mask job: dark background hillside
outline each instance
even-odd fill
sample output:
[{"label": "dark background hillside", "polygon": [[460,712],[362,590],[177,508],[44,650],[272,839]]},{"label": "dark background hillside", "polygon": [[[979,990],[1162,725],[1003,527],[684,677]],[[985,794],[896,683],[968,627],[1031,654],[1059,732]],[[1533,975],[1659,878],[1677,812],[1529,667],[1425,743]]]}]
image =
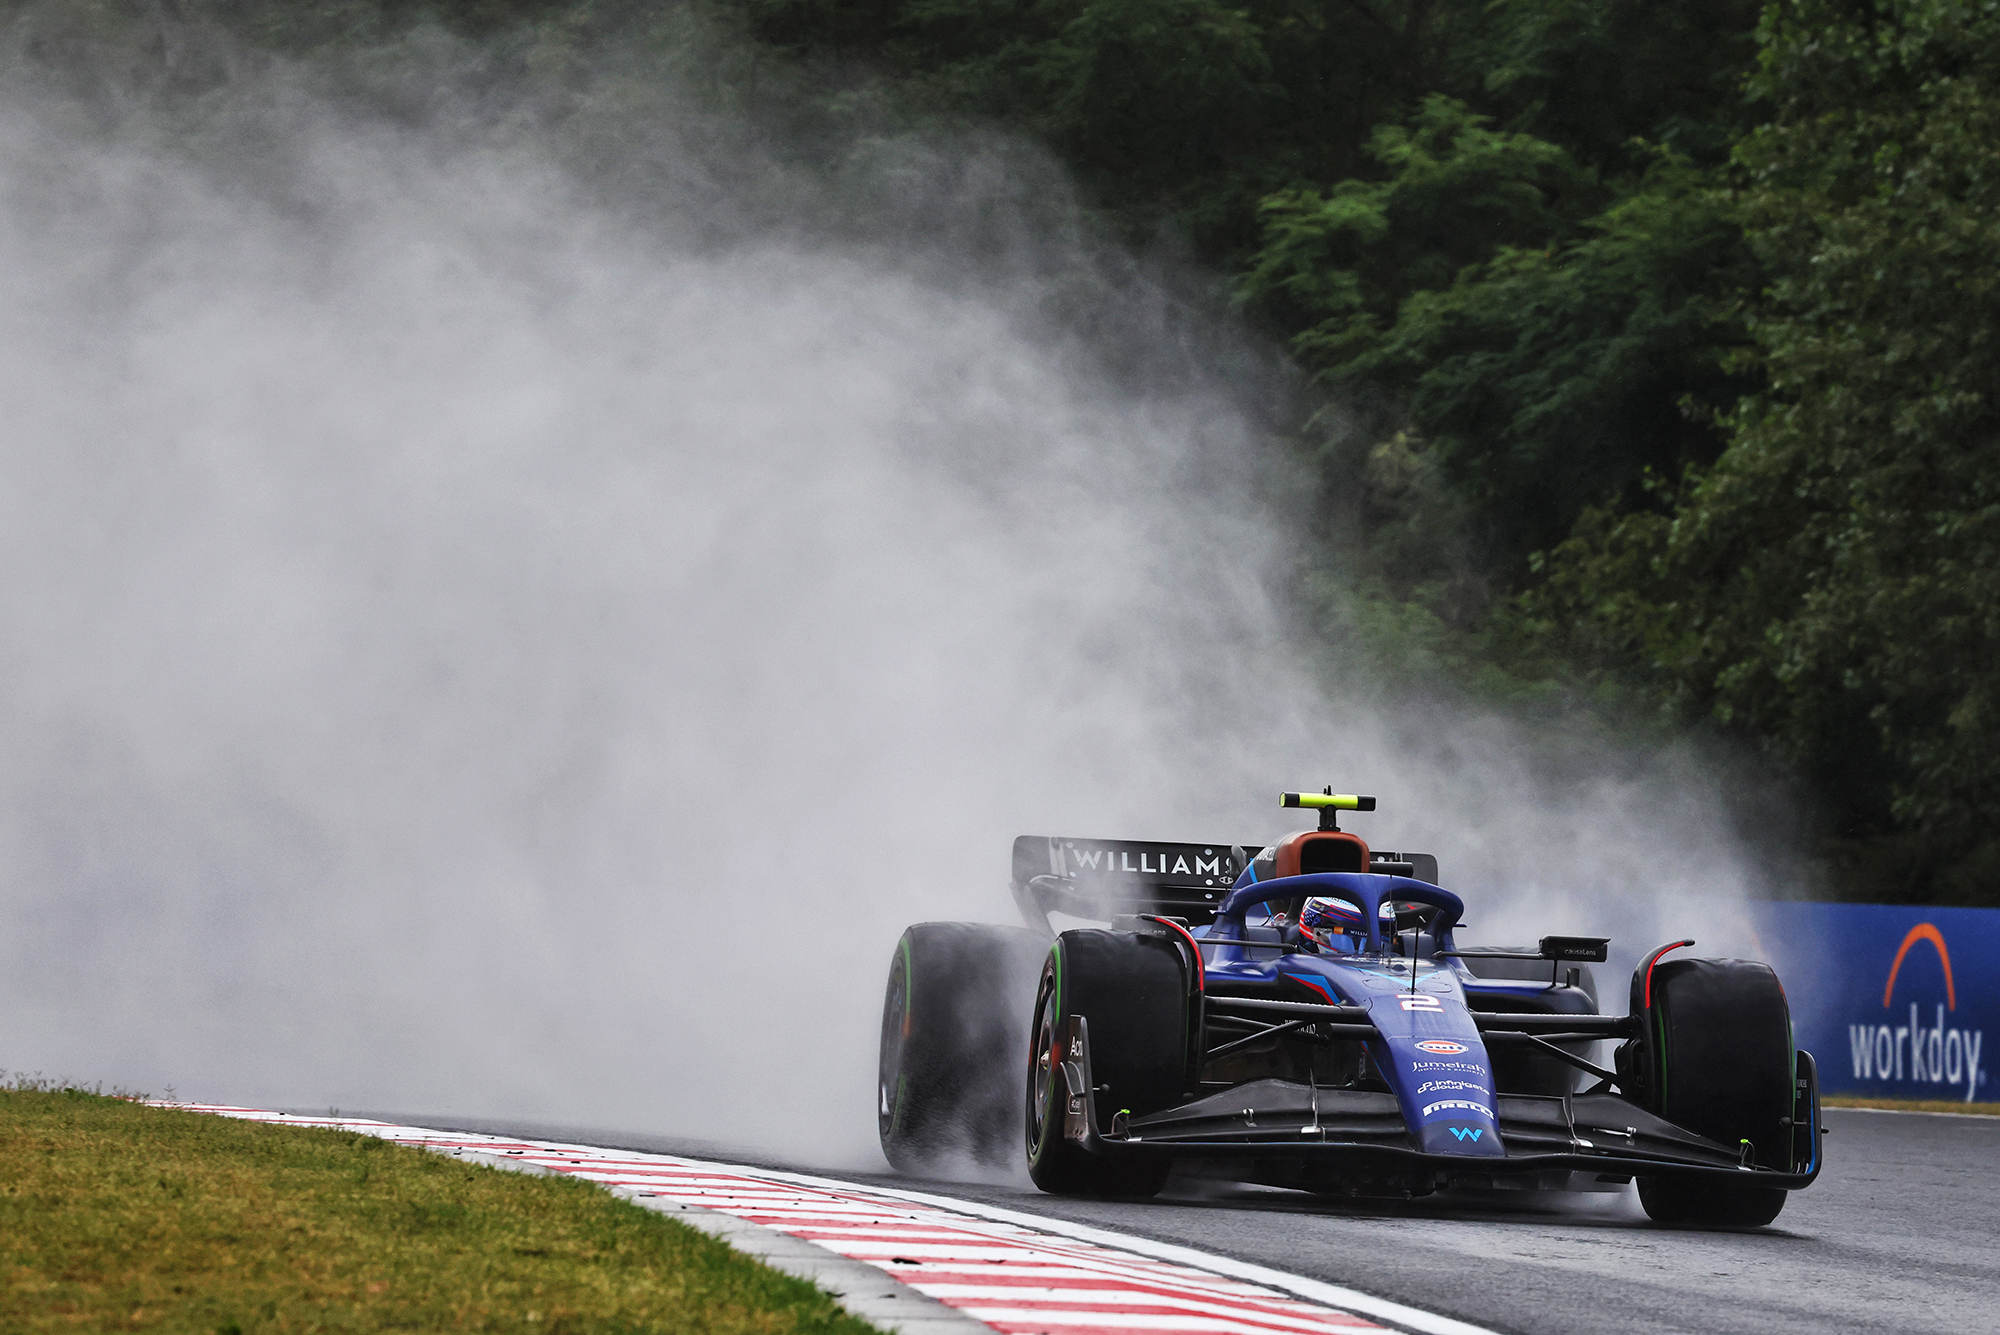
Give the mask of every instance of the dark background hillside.
[{"label": "dark background hillside", "polygon": [[[507,60],[548,70],[592,52],[663,61],[676,14],[747,37],[756,55],[725,75],[796,128],[862,114],[1010,127],[1049,147],[1130,245],[1184,256],[1256,326],[1287,345],[1313,388],[1289,424],[1290,445],[1314,479],[1314,550],[1297,571],[1296,603],[1329,658],[1547,715],[1553,726],[1604,726],[1663,741],[1697,731],[1752,749],[1801,795],[1825,892],[1867,900],[2000,904],[2000,450],[1995,441],[2000,293],[2000,12],[1966,0],[1154,0],[709,0],[693,5],[476,0],[427,4],[138,0],[92,12],[157,21],[156,59],[171,69],[181,28],[208,23],[284,53],[367,43],[428,23],[487,40]],[[14,5],[17,41],[90,41],[89,24]],[[166,84],[194,97],[215,71],[179,69]]]}]

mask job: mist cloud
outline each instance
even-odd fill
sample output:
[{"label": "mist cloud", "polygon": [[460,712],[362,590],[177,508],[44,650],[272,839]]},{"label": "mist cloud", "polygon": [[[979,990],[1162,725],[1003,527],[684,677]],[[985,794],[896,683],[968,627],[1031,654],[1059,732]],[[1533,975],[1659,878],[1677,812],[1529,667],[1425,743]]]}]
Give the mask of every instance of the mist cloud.
[{"label": "mist cloud", "polygon": [[1725,911],[1751,874],[1719,815],[1722,796],[1690,759],[1639,759],[1553,783],[1513,724],[1404,707],[1378,684],[1327,698],[1301,663],[1270,591],[1292,547],[1267,495],[1281,368],[1219,318],[1192,321],[1171,280],[1099,241],[1045,160],[985,136],[857,138],[834,171],[798,165],[762,126],[670,83],[630,106],[593,84],[595,126],[625,114],[630,172],[525,92],[452,82],[477,56],[433,35],[398,54],[430,100],[373,114],[327,71],[255,60],[200,100],[118,105],[116,69],[79,88],[18,74],[0,95],[0,814],[0,1064],[229,1100],[538,1117],[799,1147],[858,1162],[869,1156],[875,1027],[888,948],[906,921],[961,916],[1007,921],[1006,844],[1017,832],[1265,840],[1289,828],[1275,791],[1329,780],[1382,795],[1368,837],[1441,855],[1447,884],[1504,899],[1478,926],[1666,933],[1695,909]]}]

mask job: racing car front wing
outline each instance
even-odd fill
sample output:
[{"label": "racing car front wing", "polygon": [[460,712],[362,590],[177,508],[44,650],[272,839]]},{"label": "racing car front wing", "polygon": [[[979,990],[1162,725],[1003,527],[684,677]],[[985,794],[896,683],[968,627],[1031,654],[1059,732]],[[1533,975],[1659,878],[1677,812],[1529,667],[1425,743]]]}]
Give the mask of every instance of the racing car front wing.
[{"label": "racing car front wing", "polygon": [[1463,1156],[1417,1151],[1394,1094],[1329,1088],[1276,1079],[1255,1080],[1142,1116],[1114,1113],[1111,1127],[1100,1126],[1095,1104],[1086,1017],[1073,1016],[1064,1037],[1061,1067],[1066,1086],[1063,1135],[1093,1155],[1108,1157],[1241,1158],[1350,1163],[1367,1172],[1435,1172],[1447,1178],[1579,1173],[1610,1183],[1641,1176],[1722,1179],[1744,1184],[1799,1189],[1815,1181],[1821,1162],[1816,1069],[1810,1053],[1798,1052],[1798,1095],[1792,1120],[1794,1173],[1749,1165],[1747,1145],[1733,1149],[1666,1121],[1618,1094],[1593,1093],[1552,1096],[1499,1095],[1496,1113],[1505,1155]]}]

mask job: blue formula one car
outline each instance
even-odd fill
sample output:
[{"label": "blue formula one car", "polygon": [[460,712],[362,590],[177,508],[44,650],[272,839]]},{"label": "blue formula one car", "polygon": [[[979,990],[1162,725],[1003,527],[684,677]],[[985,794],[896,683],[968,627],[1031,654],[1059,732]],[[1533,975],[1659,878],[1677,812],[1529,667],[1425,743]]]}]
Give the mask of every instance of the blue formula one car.
[{"label": "blue formula one car", "polygon": [[[1284,806],[1319,809],[1320,824],[1266,847],[1025,837],[1015,840],[1013,892],[1031,928],[926,922],[906,930],[891,961],[878,1072],[880,1133],[885,1155],[900,1171],[931,1172],[955,1157],[1002,1161],[1020,1154],[1024,1102],[1027,1168],[1038,1187],[1060,1194],[1142,1197],[1158,1193],[1175,1164],[1208,1175],[1342,1196],[1407,1198],[1445,1189],[1617,1190],[1636,1179],[1644,1210],[1662,1223],[1765,1225],[1820,1171],[1822,1136],[1814,1058],[1795,1047],[1785,994],[1770,967],[1749,961],[1663,957],[1689,940],[1655,949],[1633,974],[1628,1015],[1600,1015],[1590,965],[1608,958],[1604,938],[1544,937],[1536,947],[1461,949],[1454,940],[1464,904],[1438,883],[1435,857],[1379,851],[1337,825],[1339,810],[1373,811],[1374,798],[1332,794],[1284,794]],[[1590,1057],[1606,1041],[1616,1044],[1609,1069]]]}]

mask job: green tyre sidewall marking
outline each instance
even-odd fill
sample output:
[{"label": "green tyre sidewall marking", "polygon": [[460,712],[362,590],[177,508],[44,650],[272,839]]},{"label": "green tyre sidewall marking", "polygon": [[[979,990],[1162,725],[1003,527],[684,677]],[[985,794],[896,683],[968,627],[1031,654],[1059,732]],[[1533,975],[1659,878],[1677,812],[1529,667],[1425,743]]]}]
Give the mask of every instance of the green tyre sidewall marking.
[{"label": "green tyre sidewall marking", "polygon": [[896,1082],[890,1127],[891,1138],[895,1138],[903,1132],[908,1098],[908,1079],[903,1058],[903,1048],[909,1036],[913,1010],[913,963],[911,957],[910,937],[907,931],[899,941],[898,952],[903,971],[904,989],[903,1017],[897,1047],[898,1056]]},{"label": "green tyre sidewall marking", "polygon": [[[1031,1162],[1040,1162],[1050,1151],[1052,1138],[1059,1138],[1056,1091],[1061,1074],[1052,1060],[1048,1087],[1037,1108],[1041,1121],[1038,1134],[1030,1150]],[[1049,957],[1053,980],[1045,1004],[1051,1011],[1050,1056],[1063,1017],[1063,949],[1060,939],[1051,947]],[[1034,1019],[1036,1051],[1031,1054],[1030,1081],[1033,1079],[1033,1063],[1042,1057],[1039,1028],[1044,1005],[1038,1005]]]},{"label": "green tyre sidewall marking", "polygon": [[901,1054],[902,1046],[908,1039],[913,1020],[914,992],[914,967],[909,936],[907,931],[899,943],[899,952],[902,958],[904,982],[904,1002],[898,1062],[895,1117],[892,1124],[900,1131],[903,1125],[908,1096],[908,1078]]},{"label": "green tyre sidewall marking", "polygon": [[1063,952],[1060,941],[1051,950],[1055,960],[1055,976],[1054,995],[1057,1017],[1059,1020],[1064,1012]]},{"label": "green tyre sidewall marking", "polygon": [[1655,1108],[1663,1109],[1666,1105],[1667,1077],[1667,1052],[1664,1021],[1664,1012],[1662,1008],[1655,1008],[1654,1019],[1656,1034],[1656,1067],[1659,1088],[1654,1095]]}]

